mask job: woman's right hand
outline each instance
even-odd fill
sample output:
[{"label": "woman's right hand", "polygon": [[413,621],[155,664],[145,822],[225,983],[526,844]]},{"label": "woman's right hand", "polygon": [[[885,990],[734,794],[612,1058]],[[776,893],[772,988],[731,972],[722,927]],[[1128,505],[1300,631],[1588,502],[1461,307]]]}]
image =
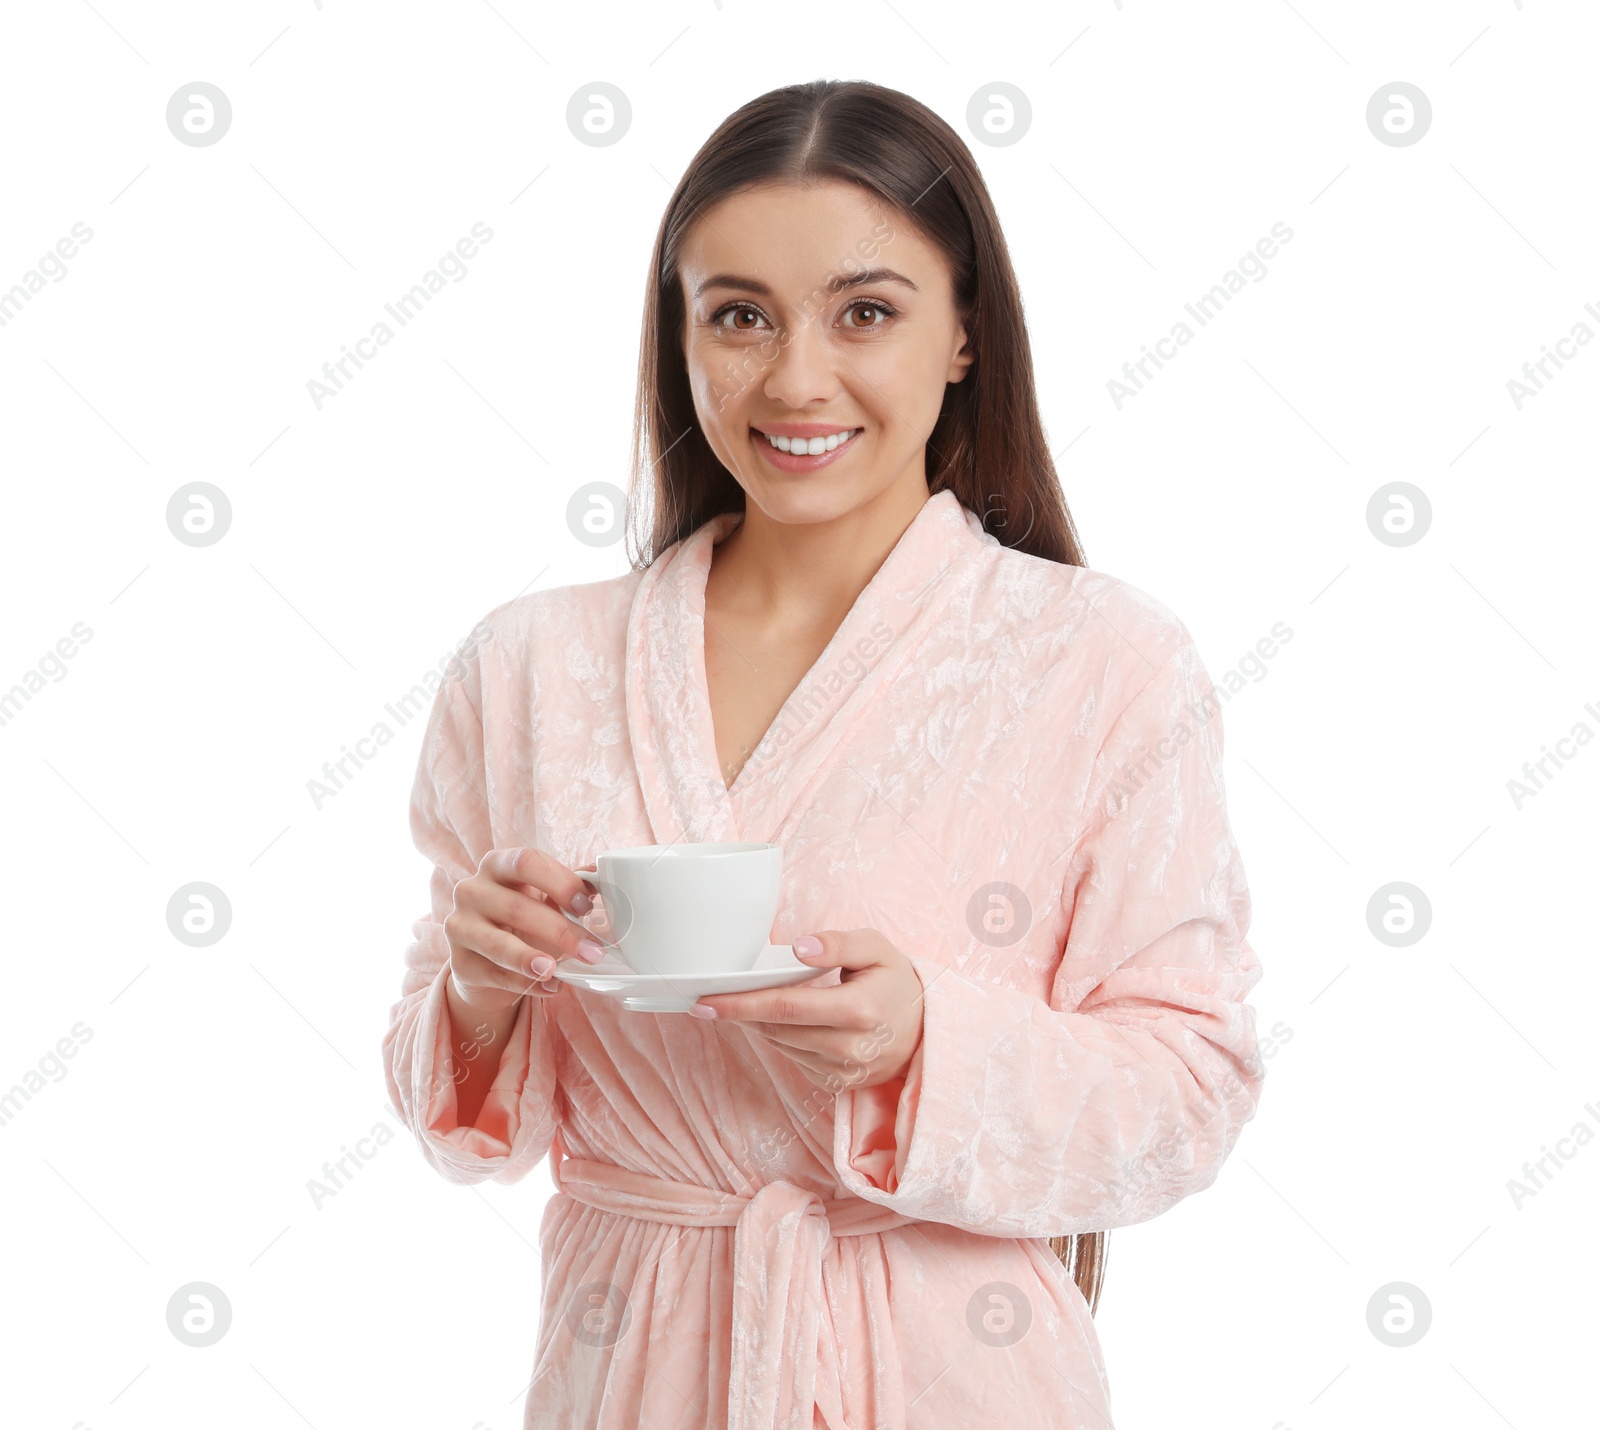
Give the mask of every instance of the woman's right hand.
[{"label": "woman's right hand", "polygon": [[513,1006],[522,995],[551,996],[560,989],[552,975],[559,960],[576,957],[594,963],[606,951],[559,912],[562,906],[581,916],[591,910],[594,888],[571,869],[534,847],[510,847],[491,850],[483,856],[476,872],[455,884],[454,907],[443,923],[450,948],[451,983],[457,998],[473,1009],[493,1013]]}]

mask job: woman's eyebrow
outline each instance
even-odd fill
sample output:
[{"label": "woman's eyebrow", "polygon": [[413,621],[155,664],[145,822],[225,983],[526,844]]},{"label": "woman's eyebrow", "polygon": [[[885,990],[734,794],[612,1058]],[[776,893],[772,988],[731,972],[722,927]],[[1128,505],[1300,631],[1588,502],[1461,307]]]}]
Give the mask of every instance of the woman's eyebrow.
[{"label": "woman's eyebrow", "polygon": [[[914,291],[920,291],[914,281],[893,270],[883,266],[848,275],[839,275],[828,280],[829,290],[835,292],[864,285],[884,283],[898,283]],[[773,296],[771,287],[758,280],[733,274],[718,274],[705,279],[695,288],[693,296],[697,299],[713,288],[741,289],[767,297]]]}]

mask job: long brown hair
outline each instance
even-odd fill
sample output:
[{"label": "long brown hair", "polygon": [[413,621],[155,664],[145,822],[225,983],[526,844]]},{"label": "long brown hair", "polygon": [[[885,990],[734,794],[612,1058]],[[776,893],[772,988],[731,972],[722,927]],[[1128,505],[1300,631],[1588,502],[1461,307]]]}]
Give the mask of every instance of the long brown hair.
[{"label": "long brown hair", "polygon": [[[717,514],[744,510],[745,493],[712,451],[696,421],[683,346],[686,309],[678,265],[686,235],[699,214],[740,190],[763,183],[849,181],[876,195],[942,251],[952,276],[955,303],[975,357],[962,382],[950,384],[927,445],[929,494],[949,488],[1000,543],[1061,564],[1086,565],[1040,421],[1021,297],[997,215],[972,154],[957,133],[933,111],[904,93],[866,81],[817,80],[768,91],[729,115],[693,157],[668,203],[656,237],[643,321],[628,506],[630,562],[639,569]],[[1048,1238],[1052,1249],[1095,1311],[1106,1264],[1106,1231]]]},{"label": "long brown hair", "polygon": [[947,385],[941,411],[926,445],[929,494],[949,488],[1000,543],[1064,565],[1087,564],[1061,489],[1040,419],[1020,293],[996,213],[977,165],[962,138],[932,110],[904,93],[866,81],[815,80],[768,91],[730,114],[694,155],[667,205],[657,234],[642,328],[628,507],[630,562],[641,568],[717,514],[744,510],[745,494],[713,452],[696,421],[683,347],[685,304],[678,265],[686,235],[699,215],[738,191],[760,184],[848,181],[874,194],[942,251],[951,272],[955,303],[975,358],[961,382]]}]

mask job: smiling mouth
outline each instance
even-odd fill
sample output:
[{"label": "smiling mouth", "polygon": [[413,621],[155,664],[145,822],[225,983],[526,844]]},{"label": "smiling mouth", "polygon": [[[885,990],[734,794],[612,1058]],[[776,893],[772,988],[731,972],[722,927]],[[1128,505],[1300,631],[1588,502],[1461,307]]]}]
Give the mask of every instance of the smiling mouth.
[{"label": "smiling mouth", "polygon": [[832,434],[808,438],[775,436],[753,429],[756,434],[765,439],[774,450],[798,456],[815,456],[834,451],[859,435],[865,429],[858,427],[849,429],[842,429]]}]

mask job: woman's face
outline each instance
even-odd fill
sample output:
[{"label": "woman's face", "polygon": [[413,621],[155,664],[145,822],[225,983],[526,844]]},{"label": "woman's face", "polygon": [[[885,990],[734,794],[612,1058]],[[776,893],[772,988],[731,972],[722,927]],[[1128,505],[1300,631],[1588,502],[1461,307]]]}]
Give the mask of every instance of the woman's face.
[{"label": "woman's face", "polygon": [[[686,308],[685,355],[698,421],[713,451],[759,509],[778,523],[833,521],[880,497],[905,497],[912,510],[927,498],[925,444],[939,414],[947,383],[961,380],[971,362],[943,256],[900,215],[854,184],[834,180],[817,187],[765,186],[735,194],[701,215],[688,234],[679,268]],[[811,455],[813,439],[853,433],[830,453]],[[776,451],[767,434],[808,443],[804,454]]]}]

